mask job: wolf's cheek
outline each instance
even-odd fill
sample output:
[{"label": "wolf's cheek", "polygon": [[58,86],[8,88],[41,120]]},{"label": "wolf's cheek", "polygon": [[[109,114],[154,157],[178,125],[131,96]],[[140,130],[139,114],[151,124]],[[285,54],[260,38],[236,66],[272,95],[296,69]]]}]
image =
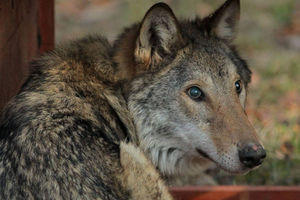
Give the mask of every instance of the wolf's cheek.
[{"label": "wolf's cheek", "polygon": [[240,102],[243,108],[245,109],[246,99],[247,93],[245,89],[243,89],[239,96]]}]

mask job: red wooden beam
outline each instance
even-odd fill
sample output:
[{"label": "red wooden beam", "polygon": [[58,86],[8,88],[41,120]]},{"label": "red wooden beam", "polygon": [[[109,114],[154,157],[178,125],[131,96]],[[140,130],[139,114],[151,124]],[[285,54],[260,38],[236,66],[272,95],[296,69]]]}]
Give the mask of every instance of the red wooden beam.
[{"label": "red wooden beam", "polygon": [[54,0],[39,0],[39,33],[38,37],[39,41],[39,49],[40,53],[42,53],[46,51],[51,50],[54,48],[54,39],[55,32],[54,34],[55,29],[54,18]]},{"label": "red wooden beam", "polygon": [[28,73],[29,62],[36,57],[42,52],[52,49],[54,46],[54,0],[24,0],[20,1],[16,0],[0,0],[0,112],[4,105],[10,98],[16,94]]},{"label": "red wooden beam", "polygon": [[261,186],[257,187],[249,186],[207,186],[203,187],[174,187],[170,189],[171,192],[176,200],[295,200],[300,199],[300,187],[292,186],[294,187],[278,186]]}]

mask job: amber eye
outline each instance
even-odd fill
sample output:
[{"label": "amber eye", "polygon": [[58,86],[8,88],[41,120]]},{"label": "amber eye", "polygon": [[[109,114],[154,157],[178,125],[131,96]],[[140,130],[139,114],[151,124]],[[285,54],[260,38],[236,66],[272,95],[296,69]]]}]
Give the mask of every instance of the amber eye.
[{"label": "amber eye", "polygon": [[203,100],[204,96],[204,94],[202,90],[198,87],[197,86],[194,86],[190,87],[187,91],[187,93],[190,97],[191,98],[194,100],[199,100],[197,101]]},{"label": "amber eye", "polygon": [[240,94],[242,90],[242,84],[240,80],[239,80],[235,82],[235,86],[237,94]]}]

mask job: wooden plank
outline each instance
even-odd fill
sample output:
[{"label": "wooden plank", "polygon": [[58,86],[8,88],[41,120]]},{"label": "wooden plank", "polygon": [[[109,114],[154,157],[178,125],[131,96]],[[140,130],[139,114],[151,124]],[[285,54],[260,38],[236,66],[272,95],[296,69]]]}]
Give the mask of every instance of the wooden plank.
[{"label": "wooden plank", "polygon": [[16,0],[1,0],[0,3],[0,112],[4,105],[10,98],[16,94],[25,78],[28,73],[29,62],[41,52],[52,49],[54,45],[54,18],[53,14],[54,0],[24,0],[20,1]]},{"label": "wooden plank", "polygon": [[174,187],[170,189],[171,192],[176,200],[291,200],[300,199],[300,187],[270,186],[261,186],[257,187],[245,186],[208,186],[204,187]]},{"label": "wooden plank", "polygon": [[31,58],[37,54],[37,32],[36,25],[37,17],[36,13],[38,6],[37,1],[31,0],[24,0],[20,1],[12,0],[8,0],[4,1],[0,1],[0,50],[0,108],[16,93],[22,82],[23,77],[25,77],[28,71],[28,63]]},{"label": "wooden plank", "polygon": [[51,50],[54,48],[54,39],[55,32],[54,34],[55,29],[54,22],[54,0],[39,0],[39,39],[39,49],[40,53],[42,53],[46,51]]}]

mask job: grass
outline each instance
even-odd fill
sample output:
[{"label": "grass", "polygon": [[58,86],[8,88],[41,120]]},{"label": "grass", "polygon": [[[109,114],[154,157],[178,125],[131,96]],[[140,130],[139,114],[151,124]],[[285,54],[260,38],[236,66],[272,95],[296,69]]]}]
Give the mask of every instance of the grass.
[{"label": "grass", "polygon": [[[233,176],[221,171],[213,177],[220,184],[279,185],[300,185],[300,58],[299,53],[291,49],[287,48],[279,41],[280,33],[284,28],[290,25],[294,2],[293,0],[282,1],[278,0],[268,1],[253,0],[251,1],[242,1],[242,13],[240,27],[240,32],[236,42],[242,55],[248,60],[253,73],[253,80],[249,90],[247,111],[250,119],[257,131],[269,155],[261,167],[243,176]],[[222,2],[218,0],[209,3],[214,8],[216,4]]]},{"label": "grass", "polygon": [[[251,67],[254,72],[253,82],[250,89],[249,98],[248,110],[250,110],[249,117],[258,132],[267,151],[268,157],[260,168],[251,172],[244,176],[237,176],[232,178],[232,184],[269,185],[300,185],[300,61],[299,52],[294,51],[283,46],[279,41],[279,32],[290,24],[294,2],[293,0],[282,1],[278,0],[270,1],[247,1],[242,9],[247,13],[245,23],[241,25],[241,36],[238,41],[240,48],[244,55],[248,55],[248,59]],[[222,172],[217,179],[221,182]],[[250,23],[254,28],[248,28]]]}]

